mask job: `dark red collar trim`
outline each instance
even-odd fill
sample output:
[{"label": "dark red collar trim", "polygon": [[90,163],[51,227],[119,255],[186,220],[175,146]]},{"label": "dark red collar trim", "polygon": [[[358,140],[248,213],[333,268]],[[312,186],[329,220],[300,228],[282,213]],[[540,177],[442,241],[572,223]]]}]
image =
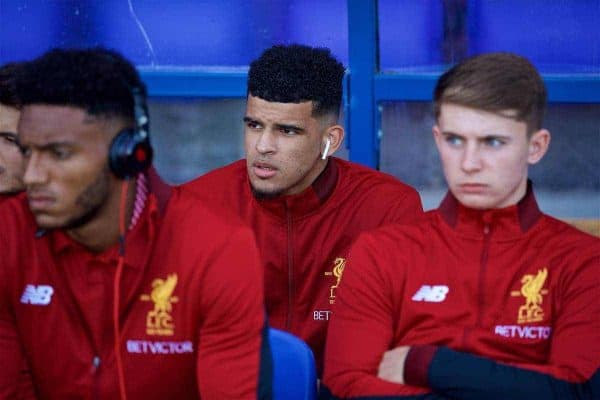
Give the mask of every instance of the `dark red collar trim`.
[{"label": "dark red collar trim", "polygon": [[[543,214],[540,210],[535,197],[532,186],[532,182],[528,179],[526,194],[517,204],[518,216],[520,227],[522,232],[526,232],[540,219]],[[464,208],[452,194],[449,190],[439,206],[439,212],[447,223],[454,228],[457,226],[460,208]]]}]

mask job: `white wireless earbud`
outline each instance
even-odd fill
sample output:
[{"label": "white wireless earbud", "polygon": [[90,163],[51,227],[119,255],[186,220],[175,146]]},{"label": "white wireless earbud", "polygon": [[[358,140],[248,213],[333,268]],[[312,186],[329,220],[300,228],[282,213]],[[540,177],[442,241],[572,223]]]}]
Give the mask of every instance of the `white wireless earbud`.
[{"label": "white wireless earbud", "polygon": [[324,160],[327,158],[329,150],[331,144],[331,140],[328,137],[327,141],[326,139],[325,148],[322,154],[321,159]]}]

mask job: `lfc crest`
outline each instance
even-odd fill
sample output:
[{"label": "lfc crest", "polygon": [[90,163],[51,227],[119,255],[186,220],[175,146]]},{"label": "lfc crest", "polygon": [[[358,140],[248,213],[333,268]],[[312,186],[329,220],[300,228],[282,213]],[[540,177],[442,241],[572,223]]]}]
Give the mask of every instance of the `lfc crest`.
[{"label": "lfc crest", "polygon": [[174,334],[174,328],[173,319],[171,314],[172,308],[172,304],[177,302],[178,298],[172,295],[177,283],[177,274],[171,274],[165,279],[155,279],[152,283],[152,290],[150,295],[146,294],[141,295],[140,299],[143,301],[151,301],[155,304],[153,310],[149,311],[147,315],[146,322],[147,329],[146,331],[148,335],[154,335],[169,336]]},{"label": "lfc crest", "polygon": [[338,287],[341,281],[346,262],[346,259],[339,257],[333,261],[334,267],[331,271],[324,272],[325,276],[335,276],[336,280],[335,284],[330,287],[330,293],[329,300],[330,304],[335,304],[335,296],[334,292]]},{"label": "lfc crest", "polygon": [[520,291],[512,291],[511,296],[525,296],[525,304],[519,307],[518,314],[518,324],[524,323],[537,322],[543,320],[544,316],[543,310],[541,306],[543,302],[543,295],[547,294],[548,290],[543,288],[548,275],[547,267],[539,270],[537,275],[531,274],[524,275],[521,280],[522,286]]}]

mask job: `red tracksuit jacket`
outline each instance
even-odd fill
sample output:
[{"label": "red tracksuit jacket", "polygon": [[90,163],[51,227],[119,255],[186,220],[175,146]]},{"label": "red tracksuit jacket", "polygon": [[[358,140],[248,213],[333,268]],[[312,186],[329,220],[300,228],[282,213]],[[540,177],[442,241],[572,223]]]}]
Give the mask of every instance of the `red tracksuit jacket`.
[{"label": "red tracksuit jacket", "polygon": [[285,196],[270,200],[256,200],[252,194],[248,180],[245,160],[241,160],[212,172],[186,184],[187,188],[208,201],[221,207],[226,207],[249,224],[255,233],[265,269],[265,300],[270,325],[291,332],[306,341],[315,353],[317,365],[321,366],[327,323],[331,315],[331,307],[335,300],[337,286],[342,278],[342,273],[349,246],[359,233],[393,222],[408,222],[423,214],[418,192],[390,176],[362,166],[331,157],[328,166],[309,188],[297,195]]},{"label": "red tracksuit jacket", "polygon": [[[592,389],[590,379],[600,364],[600,240],[540,212],[530,187],[527,194],[518,205],[498,210],[478,211],[462,207],[449,193],[438,210],[427,213],[424,220],[413,226],[391,226],[362,236],[350,252],[347,270],[341,286],[328,336],[324,383],[336,397],[385,396],[392,398],[450,398],[510,399],[591,398],[598,393],[598,373]],[[404,377],[407,385],[394,384],[377,378],[377,369],[384,352],[399,346],[413,346],[405,363]]]},{"label": "red tracksuit jacket", "polygon": [[[120,287],[120,304],[121,350],[127,394],[129,399],[253,399],[259,397],[259,388],[270,391],[269,370],[261,365],[262,356],[268,354],[268,343],[263,341],[265,323],[259,257],[251,230],[223,220],[199,205],[197,201],[175,189],[163,214],[159,212],[155,195],[150,195],[140,218],[126,238],[125,262]],[[24,197],[7,200],[0,207],[0,358],[0,399],[14,397],[24,352],[39,399],[119,399],[115,357],[112,316],[113,282],[118,256],[117,245],[99,254],[92,254],[61,231],[36,232],[35,224]]]}]

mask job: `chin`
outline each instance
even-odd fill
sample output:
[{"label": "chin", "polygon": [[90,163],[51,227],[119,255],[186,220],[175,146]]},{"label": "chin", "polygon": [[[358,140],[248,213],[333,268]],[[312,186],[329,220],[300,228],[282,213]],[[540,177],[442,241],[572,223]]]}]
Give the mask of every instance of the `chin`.
[{"label": "chin", "polygon": [[65,225],[65,223],[52,217],[50,217],[46,215],[35,215],[35,218],[37,226],[42,229],[52,229],[63,228]]},{"label": "chin", "polygon": [[467,196],[464,195],[460,196],[455,196],[462,206],[463,205],[465,207],[478,210],[484,210],[496,208],[493,201],[483,198],[475,196]]},{"label": "chin", "polygon": [[283,191],[279,189],[275,188],[261,188],[256,186],[252,184],[251,187],[253,195],[258,199],[268,199],[275,198],[281,195]]}]

